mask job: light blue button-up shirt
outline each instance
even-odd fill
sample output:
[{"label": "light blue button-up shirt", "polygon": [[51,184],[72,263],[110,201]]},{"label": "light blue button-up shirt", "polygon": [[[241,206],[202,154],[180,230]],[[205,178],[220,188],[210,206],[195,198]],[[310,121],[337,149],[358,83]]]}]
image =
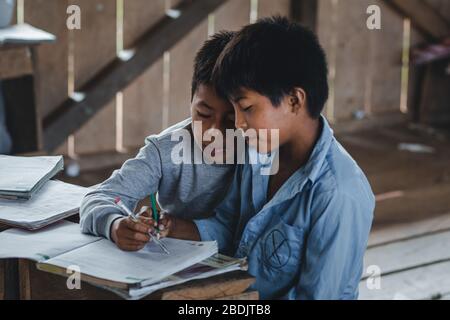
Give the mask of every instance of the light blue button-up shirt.
[{"label": "light blue button-up shirt", "polygon": [[243,164],[237,170],[233,182],[226,197],[215,211],[216,215],[211,218],[195,221],[201,237],[203,241],[214,240],[218,242],[220,252],[238,257],[248,257],[249,273],[257,279],[252,289],[258,290],[261,299],[356,299],[358,295],[358,286],[363,270],[363,259],[373,218],[375,199],[365,175],[355,162],[334,137],[332,131],[325,118],[321,117],[322,131],[308,162],[291,176],[270,201],[267,201],[267,190],[270,176],[261,174],[261,165]]}]

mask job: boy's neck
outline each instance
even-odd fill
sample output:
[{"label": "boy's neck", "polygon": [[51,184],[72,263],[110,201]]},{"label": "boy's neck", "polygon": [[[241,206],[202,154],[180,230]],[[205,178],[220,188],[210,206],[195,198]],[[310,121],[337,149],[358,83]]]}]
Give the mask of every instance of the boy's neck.
[{"label": "boy's neck", "polygon": [[294,131],[290,141],[283,145],[280,149],[280,162],[289,167],[294,167],[299,168],[305,165],[308,161],[321,133],[321,124],[319,119],[309,119],[301,123],[301,126]]}]

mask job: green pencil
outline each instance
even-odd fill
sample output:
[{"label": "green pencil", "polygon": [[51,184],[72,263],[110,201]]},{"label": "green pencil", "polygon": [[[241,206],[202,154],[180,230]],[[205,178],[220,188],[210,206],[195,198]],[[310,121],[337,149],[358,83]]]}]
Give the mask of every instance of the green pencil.
[{"label": "green pencil", "polygon": [[159,217],[158,212],[156,206],[156,199],[154,194],[151,194],[150,197],[152,209],[153,220],[158,224],[159,224]]}]

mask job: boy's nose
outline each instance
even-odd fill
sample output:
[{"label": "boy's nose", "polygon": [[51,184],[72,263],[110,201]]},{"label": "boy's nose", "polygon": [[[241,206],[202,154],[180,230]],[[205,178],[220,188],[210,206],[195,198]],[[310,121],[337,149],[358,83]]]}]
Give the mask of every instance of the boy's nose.
[{"label": "boy's nose", "polygon": [[245,118],[242,112],[236,108],[235,111],[235,125],[236,129],[241,129],[245,131],[247,128],[247,124],[245,120]]}]

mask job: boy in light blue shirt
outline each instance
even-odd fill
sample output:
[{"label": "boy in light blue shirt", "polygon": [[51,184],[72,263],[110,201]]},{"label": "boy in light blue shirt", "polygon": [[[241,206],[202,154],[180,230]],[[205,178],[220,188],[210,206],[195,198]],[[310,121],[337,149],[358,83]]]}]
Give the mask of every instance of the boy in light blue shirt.
[{"label": "boy in light blue shirt", "polygon": [[215,216],[190,222],[171,218],[165,221],[166,235],[188,239],[217,241],[221,252],[238,257],[248,257],[249,273],[257,279],[252,288],[258,290],[261,299],[356,299],[363,268],[363,259],[372,222],[375,203],[374,195],[363,172],[335,138],[327,120],[320,114],[328,97],[326,57],[314,34],[301,26],[279,17],[260,20],[255,24],[244,27],[229,43],[219,58],[214,71],[215,84],[230,98],[235,111],[236,127],[245,131],[266,129],[278,131],[278,141],[267,135],[260,134],[248,140],[250,159],[256,152],[269,155],[273,160],[267,164],[273,168],[271,176],[261,174],[264,164],[245,164],[238,166],[234,179],[226,197],[215,211]]}]

